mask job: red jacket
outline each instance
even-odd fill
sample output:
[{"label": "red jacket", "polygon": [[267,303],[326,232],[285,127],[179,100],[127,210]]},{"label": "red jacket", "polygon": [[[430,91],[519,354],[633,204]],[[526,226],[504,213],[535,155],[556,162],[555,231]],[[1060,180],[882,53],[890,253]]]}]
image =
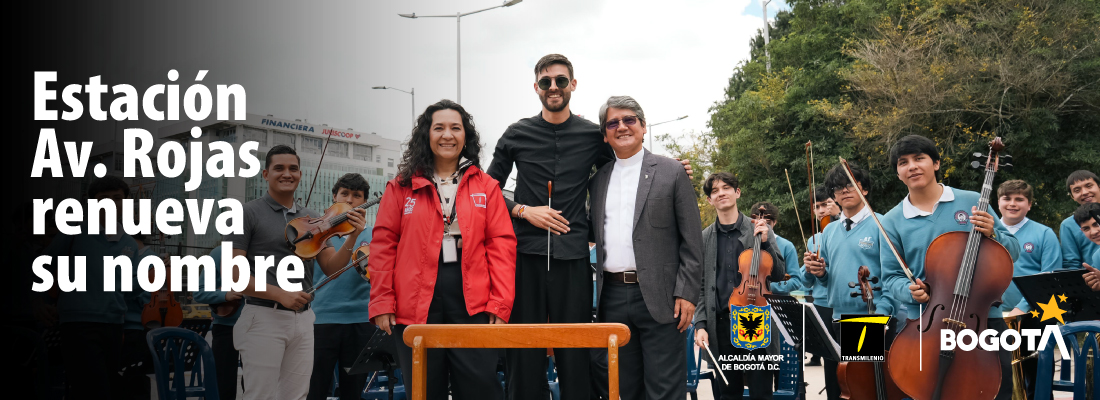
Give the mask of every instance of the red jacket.
[{"label": "red jacket", "polygon": [[[418,175],[413,178],[409,187],[400,186],[397,179],[389,181],[380,204],[372,236],[371,251],[368,268],[371,278],[370,318],[389,313],[396,314],[396,324],[422,324],[426,322],[435,286],[442,243],[443,220],[439,197],[434,185],[427,179]],[[456,212],[462,238],[462,280],[467,312],[471,315],[488,311],[507,321],[510,317],[514,296],[516,247],[517,243],[510,217],[497,181],[474,166],[469,166],[462,176],[456,195]]]}]

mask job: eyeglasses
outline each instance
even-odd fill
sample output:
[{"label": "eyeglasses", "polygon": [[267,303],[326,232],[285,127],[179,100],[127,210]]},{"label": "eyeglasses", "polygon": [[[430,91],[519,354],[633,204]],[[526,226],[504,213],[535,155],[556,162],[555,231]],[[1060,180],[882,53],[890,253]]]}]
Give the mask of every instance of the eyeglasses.
[{"label": "eyeglasses", "polygon": [[[570,83],[570,79],[565,76],[558,76],[554,78],[554,82],[559,89],[567,87]],[[551,86],[551,77],[545,77],[537,81],[538,87],[542,90],[548,90]]]},{"label": "eyeglasses", "polygon": [[834,193],[840,193],[845,192],[851,190],[852,190],[856,187],[851,183],[842,186],[838,186],[833,188]]},{"label": "eyeglasses", "polygon": [[620,119],[616,119],[607,121],[604,126],[606,130],[613,130],[618,129],[620,122],[628,126],[633,126],[638,123],[640,117],[634,116],[627,116]]},{"label": "eyeglasses", "polygon": [[762,216],[755,214],[753,214],[749,216],[752,219],[763,219],[770,222],[775,222],[776,218],[775,217],[771,215],[766,215]]}]

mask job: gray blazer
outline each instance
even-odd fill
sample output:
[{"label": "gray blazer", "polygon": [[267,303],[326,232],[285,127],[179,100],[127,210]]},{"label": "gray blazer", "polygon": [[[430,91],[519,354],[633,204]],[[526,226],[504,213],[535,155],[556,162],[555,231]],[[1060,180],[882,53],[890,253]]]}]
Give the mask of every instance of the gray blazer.
[{"label": "gray blazer", "polygon": [[[703,283],[700,301],[697,305],[695,316],[695,323],[698,327],[701,323],[705,324],[711,349],[718,349],[716,329],[730,329],[730,327],[717,327],[713,321],[717,321],[717,310],[721,309],[723,305],[728,303],[728,299],[718,299],[716,286],[717,246],[716,221],[702,231],[704,242]],[[769,230],[768,237],[768,251],[774,260],[771,276],[772,282],[778,282],[786,275],[785,264],[778,249],[775,233]],[[740,218],[744,219],[740,225],[740,240],[744,248],[750,250],[754,247],[753,231],[754,225],[741,213]],[[772,344],[768,348],[769,354],[778,354],[779,333],[775,332],[776,324],[773,320]]]},{"label": "gray blazer", "polygon": [[[632,237],[639,284],[644,301],[654,320],[661,324],[673,323],[675,297],[682,298],[694,304],[700,302],[702,245],[701,228],[696,194],[682,164],[678,161],[644,151],[635,206]],[[589,182],[591,202],[590,214],[597,258],[597,308],[603,284],[603,266],[607,255],[603,243],[606,236],[626,232],[606,232],[604,228],[606,197],[612,171],[615,165],[614,161],[603,165]]]}]

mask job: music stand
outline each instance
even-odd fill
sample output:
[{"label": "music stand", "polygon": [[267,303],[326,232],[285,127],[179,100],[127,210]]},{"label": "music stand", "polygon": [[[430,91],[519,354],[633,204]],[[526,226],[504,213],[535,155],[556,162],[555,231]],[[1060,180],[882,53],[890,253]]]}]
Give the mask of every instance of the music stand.
[{"label": "music stand", "polygon": [[1067,322],[1100,319],[1100,292],[1092,291],[1085,282],[1082,275],[1088,271],[1084,269],[1054,271],[1026,276],[1014,277],[1013,281],[1022,294],[1032,305],[1040,303],[1046,304],[1052,296],[1059,296],[1064,295],[1068,298],[1066,302],[1057,301],[1059,308],[1067,311],[1062,318]]},{"label": "music stand", "polygon": [[395,359],[397,352],[395,338],[378,328],[371,337],[351,367],[344,368],[347,375],[354,375],[375,372],[384,372],[388,375],[387,385],[389,398],[393,399],[395,380],[393,370],[399,367]]},{"label": "music stand", "polygon": [[[835,360],[840,360],[840,352],[839,345],[831,336],[829,330],[813,305],[799,302],[794,297],[783,295],[767,295],[763,295],[772,307],[773,312],[778,315],[779,325],[783,328],[781,333],[785,339],[789,339],[798,347],[802,345],[803,331],[805,332],[805,344],[804,351]],[[803,313],[805,313],[805,329],[803,329]]]}]

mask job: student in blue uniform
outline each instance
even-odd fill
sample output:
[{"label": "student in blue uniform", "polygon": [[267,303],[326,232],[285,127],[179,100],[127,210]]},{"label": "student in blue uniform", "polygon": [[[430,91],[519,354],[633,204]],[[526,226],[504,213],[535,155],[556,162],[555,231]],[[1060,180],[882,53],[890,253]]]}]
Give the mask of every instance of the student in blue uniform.
[{"label": "student in blue uniform", "polygon": [[[127,257],[133,259],[139,246],[135,240],[121,232],[121,225],[113,235],[105,234],[105,226],[117,221],[107,221],[102,214],[97,234],[89,234],[89,223],[81,224],[81,233],[76,235],[57,235],[44,253],[54,258],[50,267],[57,277],[58,257],[69,257],[70,278],[74,276],[72,258],[83,255],[86,259],[86,291],[59,292],[57,303],[63,363],[66,373],[67,397],[105,398],[112,399],[119,398],[117,383],[123,337],[123,327],[126,312],[125,293],[119,290],[108,292],[104,291],[104,257]],[[106,176],[92,182],[88,189],[89,198],[114,201],[116,210],[122,209],[122,200],[129,196],[129,186],[118,177]],[[115,288],[120,288],[121,280],[132,278],[115,273]]]},{"label": "student in blue uniform", "polygon": [[[899,319],[905,317],[916,318],[921,311],[920,305],[929,300],[929,289],[923,281],[925,277],[925,253],[930,243],[942,233],[975,230],[1004,246],[1014,260],[1018,259],[1020,247],[1017,240],[992,212],[975,210],[980,198],[979,193],[948,187],[938,182],[937,175],[940,168],[940,157],[934,141],[922,136],[910,135],[900,139],[890,150],[890,164],[895,166],[898,178],[907,186],[909,194],[881,219],[888,236],[910,268],[916,280],[915,284],[910,283],[899,262],[891,251],[880,252],[884,291],[888,291],[898,304],[895,314]],[[1011,354],[1007,351],[999,351],[1003,379],[996,400],[1011,398],[1012,383],[1011,376]],[[988,327],[999,332],[1008,329],[998,306],[989,309]],[[931,290],[952,290],[945,287]]]},{"label": "student in blue uniform", "polygon": [[[309,400],[322,400],[328,397],[331,387],[334,368],[339,364],[339,397],[343,400],[359,399],[368,378],[367,374],[347,375],[344,368],[350,368],[377,328],[369,320],[370,283],[352,269],[339,276],[316,292],[312,305],[316,318],[314,329],[315,342],[313,371],[310,379]],[[370,186],[361,174],[349,173],[342,176],[332,188],[333,202],[344,202],[356,208],[366,202]],[[345,237],[335,237],[329,240],[330,246],[318,255],[314,270],[315,284],[326,278],[320,263],[331,258],[339,249],[355,249],[371,242],[371,229],[364,229]],[[364,218],[366,211],[358,210],[359,218]],[[350,260],[341,262],[339,268],[346,265]],[[331,262],[340,262],[333,257]]]},{"label": "student in blue uniform", "polygon": [[[1090,245],[1090,240],[1085,237],[1072,215],[1061,222],[1059,234],[1063,256],[1062,267],[1068,269],[1077,269],[1082,268],[1082,263],[1097,256],[1100,251],[1097,246]],[[1067,188],[1072,199],[1080,205],[1100,202],[1100,180],[1095,173],[1085,170],[1078,170],[1070,174],[1066,179]]]},{"label": "student in blue uniform", "polygon": [[[817,280],[807,275],[805,265],[799,269],[799,277],[804,291],[810,289],[810,294],[813,299],[812,303],[819,314],[824,318],[828,318],[832,315],[832,311],[829,307],[828,300],[828,289],[823,285],[817,284]],[[819,185],[815,190],[815,202],[813,206],[814,216],[817,221],[829,215],[835,222],[839,210],[830,192],[825,185]],[[816,252],[819,247],[821,232],[815,232],[807,241],[808,251]],[[811,359],[805,366],[822,366],[821,357],[814,353]]]},{"label": "student in blue uniform", "polygon": [[[814,279],[817,286],[823,286],[828,292],[828,304],[832,311],[828,318],[835,321],[840,319],[842,314],[867,314],[867,306],[860,297],[852,297],[853,290],[847,285],[851,282],[859,282],[858,271],[861,266],[867,266],[872,277],[881,277],[880,251],[883,244],[881,235],[872,217],[870,208],[864,203],[856,191],[868,196],[871,185],[870,175],[856,164],[851,162],[852,173],[858,184],[852,185],[841,164],[833,167],[826,176],[825,186],[830,188],[830,194],[842,210],[842,214],[825,228],[819,237],[822,242],[820,254],[805,252],[804,259],[806,277]],[[825,363],[826,389],[830,400],[839,399],[841,394],[836,374],[838,362],[827,359]],[[893,305],[888,292],[874,293],[874,308],[876,314],[893,315]],[[838,334],[835,325],[831,325],[833,336]]]},{"label": "student in blue uniform", "polygon": [[[1042,272],[1050,272],[1060,267],[1062,260],[1061,247],[1052,229],[1035,221],[1028,219],[1027,214],[1033,205],[1032,186],[1021,180],[1010,180],[1001,184],[997,191],[997,203],[1003,222],[1010,233],[1015,235],[1021,247],[1020,255],[1014,264],[1013,277],[1032,275]],[[1001,310],[1012,316],[1023,314],[1031,309],[1014,282],[1010,284],[1002,298]]]},{"label": "student in blue uniform", "polygon": [[1100,216],[1100,204],[1096,203],[1086,203],[1077,209],[1073,216],[1075,220],[1078,224],[1082,232],[1094,247],[1091,260],[1086,260],[1083,265],[1087,272],[1082,276],[1086,282],[1093,291],[1100,291],[1100,270],[1096,269],[1100,266],[1100,249]]},{"label": "student in blue uniform", "polygon": [[233,314],[223,317],[213,313],[213,305],[235,300],[242,300],[243,294],[239,292],[214,290],[208,291],[204,288],[205,274],[210,273],[215,274],[215,288],[221,288],[221,246],[217,246],[210,251],[209,255],[214,261],[214,270],[208,271],[204,268],[200,270],[199,291],[193,292],[193,298],[196,303],[211,305],[212,319],[211,333],[212,337],[212,349],[217,376],[219,399],[231,400],[236,398],[239,354],[233,343],[233,328],[240,315],[243,304],[242,302]]}]

